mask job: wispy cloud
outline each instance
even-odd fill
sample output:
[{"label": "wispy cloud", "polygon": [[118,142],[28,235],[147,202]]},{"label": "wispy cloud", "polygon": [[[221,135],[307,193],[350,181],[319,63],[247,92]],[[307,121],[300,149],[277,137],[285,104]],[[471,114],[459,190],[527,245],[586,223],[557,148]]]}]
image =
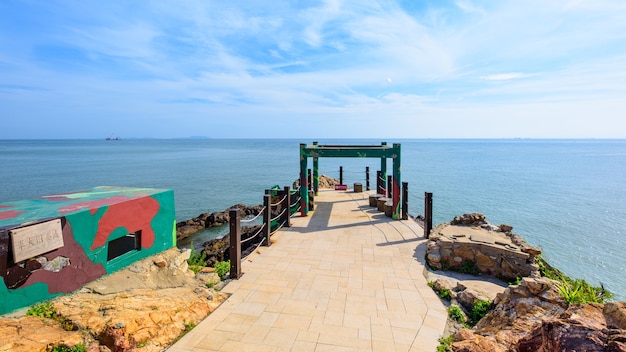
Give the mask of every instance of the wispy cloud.
[{"label": "wispy cloud", "polygon": [[[83,119],[102,125],[121,123],[115,130],[120,134],[162,137],[204,134],[243,136],[272,136],[275,121],[292,120],[294,124],[312,119],[323,124],[358,117],[366,127],[383,118],[395,126],[405,124],[406,128],[392,129],[387,133],[405,137],[452,136],[501,136],[509,133],[507,125],[523,129],[526,120],[517,112],[521,108],[534,116],[542,116],[545,125],[562,123],[565,116],[575,116],[581,124],[598,126],[568,131],[572,136],[593,131],[593,137],[613,136],[626,129],[619,114],[624,109],[619,97],[626,96],[626,20],[626,3],[620,0],[531,2],[463,0],[425,4],[412,1],[372,0],[357,2],[331,0],[298,4],[284,0],[267,4],[202,1],[135,3],[109,1],[87,6],[72,1],[58,0],[44,3],[5,2],[0,5],[0,114],[2,120],[18,118],[39,129],[21,129],[15,124],[0,130],[0,138],[38,136],[48,133],[99,137],[93,129],[84,127]],[[379,133],[365,128],[343,130],[347,137]],[[476,130],[464,128],[456,132],[449,125],[478,120]],[[588,111],[595,103],[607,116],[601,120]],[[526,130],[528,137],[542,134],[535,129]],[[216,126],[231,126],[223,131],[217,131]],[[63,126],[63,132],[55,131],[56,125]],[[502,115],[510,116],[503,125]]]},{"label": "wispy cloud", "polygon": [[516,79],[526,77],[530,75],[522,73],[517,73],[513,72],[515,73],[507,73],[495,74],[483,76],[481,78],[485,80],[495,81],[499,81]]}]

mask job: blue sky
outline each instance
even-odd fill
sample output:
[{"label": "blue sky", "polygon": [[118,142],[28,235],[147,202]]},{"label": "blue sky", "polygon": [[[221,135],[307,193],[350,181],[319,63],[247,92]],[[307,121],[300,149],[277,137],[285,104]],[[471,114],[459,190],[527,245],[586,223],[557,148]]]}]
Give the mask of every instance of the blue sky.
[{"label": "blue sky", "polygon": [[0,138],[103,138],[107,136],[166,138],[204,136],[219,138],[589,138],[626,138],[626,0],[429,1],[207,1],[57,1],[1,0],[0,5]]}]

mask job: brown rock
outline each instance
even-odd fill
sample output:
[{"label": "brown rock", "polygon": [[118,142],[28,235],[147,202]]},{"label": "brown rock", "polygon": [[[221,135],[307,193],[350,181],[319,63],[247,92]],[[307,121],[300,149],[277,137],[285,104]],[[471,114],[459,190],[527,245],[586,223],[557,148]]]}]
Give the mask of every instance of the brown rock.
[{"label": "brown rock", "polygon": [[469,260],[474,261],[474,252],[471,248],[467,247],[459,247],[453,251],[454,255],[458,257],[462,258],[462,260]]},{"label": "brown rock", "polygon": [[595,304],[588,304],[584,305],[573,305],[566,311],[557,318],[550,318],[544,319],[539,327],[524,338],[520,339],[518,346],[518,351],[605,351],[606,342],[608,338],[601,305]]},{"label": "brown rock", "polygon": [[64,344],[68,346],[72,346],[84,342],[80,333],[76,332],[70,332],[63,330],[59,324],[53,320],[34,317],[26,317],[16,320],[0,319],[0,351],[24,352],[37,351],[46,352],[49,344],[55,345]]},{"label": "brown rock", "polygon": [[167,266],[167,262],[162,256],[158,255],[154,257],[153,262],[156,266],[160,268],[164,268]]},{"label": "brown rock", "polygon": [[493,267],[495,264],[494,260],[492,259],[488,256],[480,252],[476,252],[475,256],[476,264],[481,271],[484,272]]},{"label": "brown rock", "polygon": [[607,325],[609,328],[616,329],[626,330],[626,302],[610,302],[605,304],[603,312],[604,316],[605,316]]}]

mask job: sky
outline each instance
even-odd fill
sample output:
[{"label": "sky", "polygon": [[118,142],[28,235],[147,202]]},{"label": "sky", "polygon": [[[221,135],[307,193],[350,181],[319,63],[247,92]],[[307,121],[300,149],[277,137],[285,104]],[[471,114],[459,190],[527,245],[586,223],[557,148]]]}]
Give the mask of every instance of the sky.
[{"label": "sky", "polygon": [[626,0],[477,1],[469,0],[252,1],[183,0],[171,1],[0,0],[0,139],[79,138],[181,138],[200,135],[211,138],[626,138]]}]

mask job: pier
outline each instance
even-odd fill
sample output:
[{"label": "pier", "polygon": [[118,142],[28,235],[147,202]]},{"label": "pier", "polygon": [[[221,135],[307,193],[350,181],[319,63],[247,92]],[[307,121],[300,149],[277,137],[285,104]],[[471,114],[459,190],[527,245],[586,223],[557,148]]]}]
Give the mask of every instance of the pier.
[{"label": "pier", "polygon": [[413,220],[394,220],[369,205],[369,192],[320,190],[315,198],[315,208],[305,216],[292,216],[290,227],[283,227],[271,237],[272,246],[260,246],[242,262],[240,279],[231,281],[222,291],[232,295],[216,310],[170,348],[169,352],[210,351],[417,351],[433,352],[443,334],[447,317],[445,306],[428,285],[424,275],[424,258],[426,250],[426,240],[423,229]]}]

